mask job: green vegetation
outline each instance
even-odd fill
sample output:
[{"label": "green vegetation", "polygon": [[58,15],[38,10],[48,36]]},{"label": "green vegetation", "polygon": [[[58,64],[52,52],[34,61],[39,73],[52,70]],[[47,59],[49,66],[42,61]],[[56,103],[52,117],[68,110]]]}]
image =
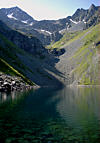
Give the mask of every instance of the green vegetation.
[{"label": "green vegetation", "polygon": [[69,59],[72,60],[72,61],[76,66],[74,70],[73,69],[72,74],[75,78],[75,79],[79,81],[79,84],[88,85],[97,85],[98,83],[98,61],[95,57],[97,56],[97,49],[96,44],[100,39],[99,40],[100,31],[98,30],[100,25],[98,25],[92,28],[90,33],[86,36],[85,36],[83,40],[85,43],[75,54],[74,56]]},{"label": "green vegetation", "polygon": [[74,32],[70,33],[66,32],[64,36],[58,41],[56,43],[52,43],[46,48],[51,49],[58,48],[58,49],[68,45],[72,42],[78,39],[83,36],[86,32],[88,32],[91,28],[88,29],[83,31]]},{"label": "green vegetation", "polygon": [[9,75],[21,77],[25,82],[31,85],[34,85],[34,83],[32,82],[27,78],[16,70],[5,61],[4,60],[0,58],[0,72],[2,72]]},{"label": "green vegetation", "polygon": [[62,47],[63,46],[68,43],[68,41],[72,40],[73,38],[77,36],[80,32],[76,32],[72,33],[66,33],[60,40],[55,43],[51,43],[47,48],[51,49],[58,48]]},{"label": "green vegetation", "polygon": [[22,63],[17,56],[17,54],[21,54],[20,53],[24,54],[24,51],[23,51],[16,46],[10,41],[2,35],[0,33],[0,38],[2,42],[0,44],[0,72],[6,73],[7,74],[21,77],[25,82],[31,85],[34,85],[34,83],[29,80],[25,75],[24,73],[26,69],[25,65],[22,64]]},{"label": "green vegetation", "polygon": [[0,71],[6,74],[9,74],[13,76],[19,76],[20,74],[20,73],[7,63],[7,62],[0,58]]}]

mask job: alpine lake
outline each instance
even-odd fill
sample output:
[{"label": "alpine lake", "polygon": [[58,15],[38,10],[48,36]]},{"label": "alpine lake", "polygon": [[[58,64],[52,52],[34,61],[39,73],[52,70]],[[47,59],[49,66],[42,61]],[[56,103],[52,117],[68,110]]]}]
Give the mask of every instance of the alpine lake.
[{"label": "alpine lake", "polygon": [[100,141],[100,88],[98,87],[75,87],[73,88],[69,87],[65,87],[61,89],[53,88],[42,88],[34,90],[27,91],[21,92],[4,93],[0,93],[0,143],[99,143]]}]

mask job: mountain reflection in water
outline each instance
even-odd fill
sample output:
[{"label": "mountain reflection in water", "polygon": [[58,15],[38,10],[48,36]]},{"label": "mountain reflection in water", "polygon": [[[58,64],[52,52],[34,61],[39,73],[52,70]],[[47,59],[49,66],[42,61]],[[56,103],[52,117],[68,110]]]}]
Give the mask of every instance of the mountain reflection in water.
[{"label": "mountain reflection in water", "polygon": [[14,92],[10,94],[0,93],[0,142],[4,143],[12,142],[10,143],[16,142],[20,143],[24,142],[31,143],[39,143],[45,143],[49,142],[54,143],[77,143],[75,142],[84,143],[99,143],[100,139],[100,91],[99,87],[88,87],[70,88],[66,87],[62,89],[59,89],[43,88],[33,91],[34,90],[28,91],[26,91],[22,93],[18,93]]}]

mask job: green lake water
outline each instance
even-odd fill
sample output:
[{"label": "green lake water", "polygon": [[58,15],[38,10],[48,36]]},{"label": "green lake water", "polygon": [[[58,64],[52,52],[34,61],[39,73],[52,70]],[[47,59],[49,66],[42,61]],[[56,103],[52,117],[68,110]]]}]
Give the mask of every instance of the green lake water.
[{"label": "green lake water", "polygon": [[70,88],[66,87],[62,89],[43,88],[33,91],[34,90],[28,91],[26,91],[22,93],[12,93],[8,94],[4,93],[0,93],[0,143],[100,143],[100,88],[94,87],[88,87]]}]

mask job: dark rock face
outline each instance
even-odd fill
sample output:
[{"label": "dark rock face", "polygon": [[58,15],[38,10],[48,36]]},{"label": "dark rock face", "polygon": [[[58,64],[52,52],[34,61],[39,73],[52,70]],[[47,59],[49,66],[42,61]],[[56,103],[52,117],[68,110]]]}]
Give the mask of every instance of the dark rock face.
[{"label": "dark rock face", "polygon": [[85,19],[86,19],[88,27],[89,27],[98,23],[99,13],[100,7],[96,7],[96,6],[92,4],[88,10],[87,15]]},{"label": "dark rock face", "polygon": [[81,9],[77,9],[75,13],[73,14],[72,19],[76,21],[82,21],[87,15],[88,10]]},{"label": "dark rock face", "polygon": [[31,86],[26,84],[20,77],[15,77],[1,73],[0,74],[0,92],[8,92],[15,91],[13,90],[19,91],[31,88]]},{"label": "dark rock face", "polygon": [[52,40],[56,42],[60,40],[62,37],[62,35],[57,31],[58,32],[54,32],[52,35]]},{"label": "dark rock face", "polygon": [[39,54],[41,55],[45,55],[43,54],[47,53],[47,51],[42,45],[42,44],[37,38],[29,36],[24,35],[16,31],[12,30],[5,25],[1,20],[0,23],[0,33],[6,37],[6,38],[12,42],[18,47],[32,54],[33,55]]},{"label": "dark rock face", "polygon": [[60,56],[64,54],[65,53],[65,49],[61,49],[59,50],[55,48],[56,49],[54,49],[50,52],[55,56]]},{"label": "dark rock face", "polygon": [[92,4],[89,9],[88,12],[90,13],[98,9],[97,8],[94,4]]}]

